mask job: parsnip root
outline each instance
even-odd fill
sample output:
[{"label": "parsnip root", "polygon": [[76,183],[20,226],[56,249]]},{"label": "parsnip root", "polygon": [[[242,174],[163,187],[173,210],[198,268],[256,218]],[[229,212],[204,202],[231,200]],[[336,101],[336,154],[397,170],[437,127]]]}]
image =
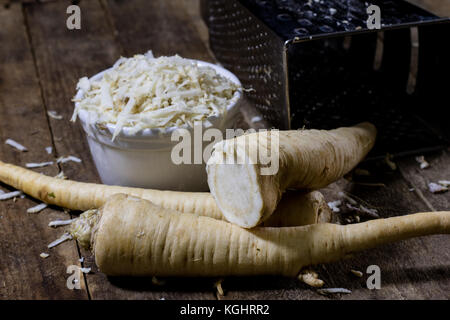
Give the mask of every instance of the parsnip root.
[{"label": "parsnip root", "polygon": [[139,276],[210,276],[281,275],[295,277],[303,267],[339,260],[351,253],[388,243],[414,237],[450,232],[450,212],[435,212],[421,213],[343,226],[325,223],[298,227],[243,229],[228,222],[190,214],[181,214],[172,210],[160,208],[148,201],[124,195],[113,195],[99,212],[98,220],[93,229],[91,241],[96,263],[103,273],[114,276],[126,275]]},{"label": "parsnip root", "polygon": [[[272,147],[276,145],[274,136],[264,133],[251,133],[233,139],[221,141],[215,145],[212,155],[207,164],[208,184],[218,206],[228,221],[246,228],[254,227],[269,218],[276,208],[284,191],[288,188],[307,190],[314,190],[324,187],[337,180],[353,169],[367,154],[375,144],[376,128],[371,123],[362,123],[355,126],[327,131],[323,130],[306,130],[278,131],[278,137],[279,151],[275,150],[276,154],[270,156],[277,157],[279,170],[274,174],[263,174],[262,170],[268,166],[261,164],[260,159],[255,159],[253,151],[257,150],[263,154],[270,155]],[[229,159],[235,160],[231,164]]]},{"label": "parsnip root", "polygon": [[[64,180],[46,176],[11,164],[0,162],[0,181],[22,191],[35,198],[50,204],[74,210],[80,210],[84,211],[101,207],[111,195],[121,193],[149,200],[161,207],[187,213],[192,213],[221,220],[225,219],[210,193],[201,193],[166,191],[116,186],[110,186],[98,184],[77,182],[69,180]],[[279,210],[274,214],[272,221],[267,221],[266,226],[295,226],[321,222],[330,222],[332,214],[320,192],[303,193],[299,192],[290,192],[285,200],[281,201]]]}]

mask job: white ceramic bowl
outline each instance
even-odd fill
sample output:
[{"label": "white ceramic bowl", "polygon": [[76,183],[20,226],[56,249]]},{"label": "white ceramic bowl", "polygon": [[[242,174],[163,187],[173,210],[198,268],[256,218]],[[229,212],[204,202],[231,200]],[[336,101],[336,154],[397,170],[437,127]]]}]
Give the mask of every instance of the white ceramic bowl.
[{"label": "white ceramic bowl", "polygon": [[[83,128],[86,133],[89,146],[93,159],[103,184],[159,189],[164,190],[191,191],[208,191],[207,178],[204,162],[200,164],[183,164],[177,165],[172,162],[171,157],[172,148],[179,142],[171,142],[171,133],[178,128],[174,127],[163,129],[146,129],[134,134],[130,133],[130,128],[124,127],[113,142],[112,135],[115,129],[115,125],[109,124],[102,129],[88,121],[90,115],[87,111],[81,110],[78,115]],[[212,128],[217,128],[223,132],[228,128],[233,128],[242,98],[242,91],[238,90],[227,107],[227,112],[222,116],[218,117],[214,116],[207,119],[213,124]],[[207,66],[212,68],[220,75],[241,86],[240,82],[236,76],[222,67],[202,61],[192,60],[200,66]],[[100,80],[106,70],[90,78],[92,80]],[[81,99],[85,93],[79,90],[76,95],[76,99]],[[193,129],[187,128],[192,135]]]}]

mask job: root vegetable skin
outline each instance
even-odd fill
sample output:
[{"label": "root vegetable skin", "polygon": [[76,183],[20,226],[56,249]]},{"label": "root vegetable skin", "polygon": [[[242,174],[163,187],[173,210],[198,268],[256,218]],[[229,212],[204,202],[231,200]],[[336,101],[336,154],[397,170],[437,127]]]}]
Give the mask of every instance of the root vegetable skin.
[{"label": "root vegetable skin", "polygon": [[314,190],[324,187],[337,180],[353,169],[367,154],[373,147],[376,137],[376,129],[371,123],[361,123],[359,125],[327,131],[323,130],[296,130],[279,132],[279,169],[275,175],[261,175],[262,165],[252,163],[240,164],[223,164],[223,158],[232,159],[230,153],[234,154],[236,159],[252,158],[246,154],[256,146],[265,150],[269,155],[270,135],[258,133],[253,133],[234,138],[234,144],[229,140],[225,140],[215,145],[213,153],[207,164],[208,184],[218,206],[228,221],[246,228],[252,228],[264,221],[274,212],[284,191],[288,188],[307,190]]},{"label": "root vegetable skin", "polygon": [[243,229],[227,222],[189,214],[182,214],[156,206],[147,201],[122,195],[114,195],[100,211],[100,219],[93,232],[92,243],[96,263],[103,273],[114,276],[124,275],[143,276],[216,276],[273,275],[296,276],[302,267],[339,260],[351,253],[380,245],[413,237],[442,233],[450,233],[450,212],[431,212],[371,221],[352,225],[317,224],[299,227]]},{"label": "root vegetable skin", "polygon": [[[279,227],[302,226],[311,224],[332,222],[333,213],[326,202],[322,193],[315,191],[307,193],[304,193],[297,191],[290,190],[284,194],[282,199],[278,205],[276,211],[264,222],[259,226],[264,227]],[[222,215],[222,220],[226,219]]]},{"label": "root vegetable skin", "polygon": [[[77,182],[50,177],[13,165],[0,162],[0,181],[22,191],[35,198],[50,204],[74,210],[87,210],[100,208],[111,195],[121,193],[148,200],[161,207],[187,213],[192,213],[220,220],[225,219],[210,193],[197,193],[155,190]],[[299,192],[291,192],[287,194],[286,200],[281,201],[279,209],[274,214],[271,220],[266,222],[265,226],[295,226],[321,222],[330,222],[332,217],[323,196],[320,192],[303,193]]]},{"label": "root vegetable skin", "polygon": [[4,163],[0,161],[0,181],[1,181],[35,198],[50,204],[74,210],[87,210],[95,208],[100,208],[110,196],[119,193],[127,194],[149,200],[158,205],[165,208],[177,210],[181,212],[188,212],[203,215],[207,214],[211,217],[220,219],[222,215],[216,205],[214,200],[209,193],[196,193],[154,190],[150,189],[133,188],[117,186],[110,186],[98,184],[77,182],[68,180],[64,180],[46,176],[11,164]]}]

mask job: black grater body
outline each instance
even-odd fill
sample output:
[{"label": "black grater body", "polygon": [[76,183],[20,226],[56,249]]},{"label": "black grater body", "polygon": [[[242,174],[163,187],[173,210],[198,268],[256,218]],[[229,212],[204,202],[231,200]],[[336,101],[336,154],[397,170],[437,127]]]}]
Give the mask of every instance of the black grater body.
[{"label": "black grater body", "polygon": [[[444,113],[450,106],[447,96],[450,82],[447,75],[450,71],[450,19],[441,18],[403,1],[388,1],[384,0],[367,2],[355,0],[308,1],[304,0],[203,0],[203,15],[209,27],[211,47],[219,61],[238,76],[246,87],[255,89],[247,94],[257,110],[271,126],[282,129],[313,128],[332,128],[364,121],[372,121],[379,129],[379,139],[371,156],[384,156],[387,152],[395,154],[424,152],[448,145],[450,134]],[[381,30],[369,30],[367,26],[367,7],[372,4],[379,6],[381,11]]]}]

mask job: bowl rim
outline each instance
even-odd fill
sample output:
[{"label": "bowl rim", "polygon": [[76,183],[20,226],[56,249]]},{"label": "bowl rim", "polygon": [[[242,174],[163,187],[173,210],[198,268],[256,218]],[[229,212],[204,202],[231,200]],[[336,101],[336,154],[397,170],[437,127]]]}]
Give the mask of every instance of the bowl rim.
[{"label": "bowl rim", "polygon": [[[243,87],[238,77],[228,70],[219,65],[200,60],[184,58],[195,63],[200,67],[208,67],[212,68],[220,75],[226,78],[238,86],[239,88],[234,94],[226,108],[226,111],[222,114],[218,116],[215,115],[207,117],[206,120],[213,122],[223,117],[227,117],[239,103],[243,95]],[[163,128],[148,128],[142,129],[136,132],[132,132],[132,128],[128,126],[124,126],[118,134],[117,133],[116,139],[121,137],[123,138],[142,137],[140,138],[165,135],[169,135],[174,131],[178,129],[192,129],[192,127],[187,124],[180,126],[174,126]],[[95,129],[98,133],[100,130],[96,123],[89,123],[88,120],[90,112],[85,110],[80,110],[77,116],[80,120],[84,129],[86,131],[85,125],[89,125],[90,129]],[[108,123],[104,126],[108,130],[101,130],[103,134],[107,134],[113,136],[116,126],[117,125]],[[110,67],[88,78],[91,81],[96,81],[102,78],[104,73],[112,69],[114,67]],[[84,94],[84,90],[80,89],[76,92],[75,99],[81,99]],[[202,127],[206,129],[205,121],[202,121]],[[79,102],[75,102],[75,109],[79,104]]]}]

